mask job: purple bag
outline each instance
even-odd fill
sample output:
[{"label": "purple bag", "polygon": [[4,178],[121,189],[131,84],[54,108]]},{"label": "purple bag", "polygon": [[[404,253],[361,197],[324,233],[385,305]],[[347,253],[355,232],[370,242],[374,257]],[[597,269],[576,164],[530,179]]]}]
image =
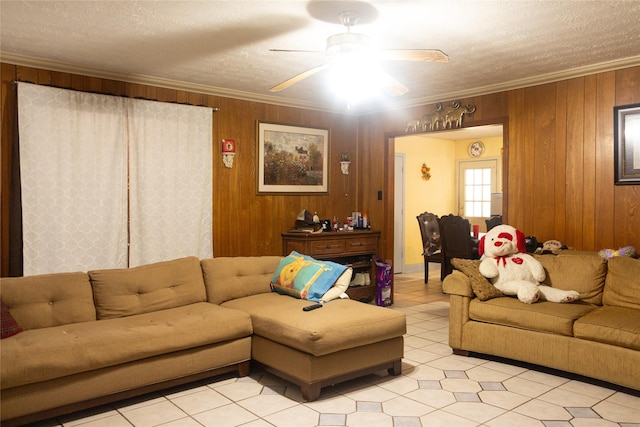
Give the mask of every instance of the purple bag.
[{"label": "purple bag", "polygon": [[391,298],[392,280],[393,278],[391,265],[376,257],[375,259],[376,268],[377,272],[376,276],[377,280],[376,285],[376,305],[385,307],[392,305]]}]

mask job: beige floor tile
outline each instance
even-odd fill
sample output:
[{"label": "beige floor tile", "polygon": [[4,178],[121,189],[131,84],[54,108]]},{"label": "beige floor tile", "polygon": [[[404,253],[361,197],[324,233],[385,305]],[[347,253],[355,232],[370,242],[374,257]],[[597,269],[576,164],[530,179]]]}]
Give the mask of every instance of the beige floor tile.
[{"label": "beige floor tile", "polygon": [[[609,420],[620,423],[631,423],[640,424],[640,405],[636,405],[635,407],[631,407],[623,405],[620,405],[606,401],[602,401],[591,408],[602,417]],[[640,404],[640,399],[638,399],[638,400]]]},{"label": "beige floor tile", "polygon": [[379,386],[394,393],[401,395],[405,394],[413,390],[417,390],[419,388],[417,380],[413,378],[405,376],[400,376],[396,377],[386,377],[388,380],[378,383]]},{"label": "beige floor tile", "polygon": [[444,390],[424,389],[420,389],[406,394],[406,397],[435,408],[439,409],[455,403],[456,401],[454,394]]},{"label": "beige floor tile", "polygon": [[415,417],[420,417],[436,410],[433,407],[402,396],[398,397],[382,403],[384,413],[392,416]]},{"label": "beige floor tile", "polygon": [[513,375],[495,370],[487,367],[487,363],[479,366],[474,367],[466,371],[468,378],[477,381],[504,381],[512,377]]},{"label": "beige floor tile", "polygon": [[337,395],[327,398],[322,398],[314,402],[308,402],[304,405],[320,413],[330,413],[345,414],[357,411],[356,410],[356,401],[341,395]]},{"label": "beige floor tile", "polygon": [[173,403],[189,415],[191,415],[203,412],[232,403],[232,401],[215,390],[206,387],[194,393],[181,395],[170,399]]},{"label": "beige floor tile", "polygon": [[445,411],[477,422],[482,423],[495,418],[506,412],[505,410],[494,406],[483,403],[471,402],[457,402],[442,409]]},{"label": "beige floor tile", "polygon": [[478,423],[474,421],[460,417],[454,414],[440,410],[437,410],[420,418],[423,426],[436,427],[477,427]]},{"label": "beige floor tile", "polygon": [[297,402],[291,400],[284,396],[278,395],[258,395],[236,402],[241,406],[251,412],[261,417],[266,417],[266,416],[283,410],[297,405]]},{"label": "beige floor tile", "polygon": [[418,363],[426,363],[438,359],[442,358],[443,356],[439,354],[433,353],[420,349],[414,349],[416,348],[405,351],[404,358],[412,361]]},{"label": "beige floor tile", "polygon": [[613,403],[629,407],[634,409],[640,407],[640,397],[634,396],[630,394],[622,392],[616,392],[606,399],[607,402]]},{"label": "beige floor tile", "polygon": [[171,422],[162,424],[161,427],[201,427],[203,426],[194,419],[190,417],[186,417],[186,418],[179,419]]},{"label": "beige floor tile", "polygon": [[213,409],[193,416],[193,418],[206,427],[233,427],[243,425],[252,421],[258,420],[257,416],[236,404],[228,405]]},{"label": "beige floor tile", "polygon": [[99,427],[131,427],[131,423],[122,415],[114,411],[109,411],[109,415],[105,416],[97,417],[91,417],[79,419],[72,422],[66,422],[62,424],[65,426]]},{"label": "beige floor tile", "polygon": [[393,420],[391,416],[383,413],[367,412],[355,412],[357,413],[347,414],[347,426],[352,427],[393,427]]},{"label": "beige floor tile", "polygon": [[553,387],[537,382],[528,380],[519,376],[505,380],[502,382],[506,389],[513,392],[526,396],[531,397],[537,397],[549,391]]},{"label": "beige floor tile", "polygon": [[156,426],[180,419],[185,418],[187,414],[165,398],[164,400],[150,405],[137,405],[134,409],[128,408],[125,410],[121,410],[122,414],[136,427],[149,427]]},{"label": "beige floor tile", "polygon": [[383,402],[394,398],[398,396],[396,393],[392,392],[381,387],[376,385],[376,386],[365,387],[356,390],[350,391],[344,393],[345,396],[352,399],[356,401]]},{"label": "beige floor tile", "polygon": [[580,381],[573,380],[563,384],[558,388],[562,390],[570,391],[584,395],[591,396],[596,398],[600,400],[604,400],[616,392],[607,388],[595,385]]},{"label": "beige floor tile", "polygon": [[507,391],[481,391],[479,394],[480,399],[485,403],[505,409],[510,410],[519,406],[528,401],[528,397],[515,393]]},{"label": "beige floor tile", "polygon": [[508,412],[497,417],[491,420],[488,420],[485,424],[490,427],[544,427],[544,425],[541,421],[528,417],[524,415],[512,412]]},{"label": "beige floor tile", "polygon": [[259,395],[262,391],[263,385],[256,383],[250,383],[236,382],[234,383],[229,383],[219,387],[215,387],[215,391],[223,395],[229,399],[236,401]]},{"label": "beige floor tile", "polygon": [[417,380],[440,380],[445,378],[443,370],[439,369],[426,365],[418,365],[409,370],[403,370],[403,375],[413,378]]},{"label": "beige floor tile", "polygon": [[304,405],[297,405],[299,406],[292,407],[264,417],[266,421],[278,427],[305,426],[313,426],[318,425],[320,414],[316,411]]},{"label": "beige floor tile", "polygon": [[544,401],[566,407],[590,407],[599,402],[600,399],[582,394],[571,390],[567,390],[560,388],[556,388],[538,397],[538,399]]},{"label": "beige floor tile", "polygon": [[513,409],[513,411],[538,420],[555,420],[559,421],[566,420],[570,420],[572,416],[564,407],[552,404],[548,402],[536,399],[533,399],[516,408]]}]

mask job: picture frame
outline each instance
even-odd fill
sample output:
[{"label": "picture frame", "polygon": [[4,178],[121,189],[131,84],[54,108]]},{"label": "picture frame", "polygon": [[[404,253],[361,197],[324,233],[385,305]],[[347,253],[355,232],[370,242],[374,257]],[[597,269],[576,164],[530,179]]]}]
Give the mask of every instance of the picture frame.
[{"label": "picture frame", "polygon": [[257,177],[258,184],[257,188],[258,194],[278,194],[287,193],[291,194],[328,193],[329,169],[329,129],[264,122],[258,121],[257,126],[257,162],[258,166]]},{"label": "picture frame", "polygon": [[614,107],[614,150],[615,172],[614,185],[640,185],[640,103]]}]

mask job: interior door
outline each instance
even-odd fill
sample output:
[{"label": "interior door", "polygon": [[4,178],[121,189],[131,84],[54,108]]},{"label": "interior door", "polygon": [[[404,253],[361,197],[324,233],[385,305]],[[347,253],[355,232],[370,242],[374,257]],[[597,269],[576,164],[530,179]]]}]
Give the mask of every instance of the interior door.
[{"label": "interior door", "polygon": [[405,253],[404,249],[405,243],[405,217],[404,213],[405,199],[405,167],[406,159],[404,153],[395,153],[395,160],[394,193],[394,263],[393,268],[394,274],[400,273],[404,273],[405,259]]}]

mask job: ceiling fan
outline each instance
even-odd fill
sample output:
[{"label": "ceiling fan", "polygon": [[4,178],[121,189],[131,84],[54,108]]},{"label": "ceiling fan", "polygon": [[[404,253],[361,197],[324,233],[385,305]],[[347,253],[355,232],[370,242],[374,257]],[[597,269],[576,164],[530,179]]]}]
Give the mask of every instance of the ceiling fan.
[{"label": "ceiling fan", "polygon": [[[346,11],[339,14],[341,23],[346,27],[346,32],[332,35],[327,38],[326,53],[333,57],[330,62],[307,70],[271,88],[270,91],[277,92],[287,88],[319,72],[335,66],[352,64],[370,59],[389,61],[448,62],[448,56],[440,50],[434,49],[395,49],[375,50],[371,47],[370,38],[363,34],[356,33],[351,31],[357,22],[359,17],[358,12]],[[402,95],[408,91],[406,87],[389,75],[379,70],[377,76],[379,83],[385,91],[392,96]],[[301,50],[269,49],[275,52],[319,52],[317,51]]]}]

